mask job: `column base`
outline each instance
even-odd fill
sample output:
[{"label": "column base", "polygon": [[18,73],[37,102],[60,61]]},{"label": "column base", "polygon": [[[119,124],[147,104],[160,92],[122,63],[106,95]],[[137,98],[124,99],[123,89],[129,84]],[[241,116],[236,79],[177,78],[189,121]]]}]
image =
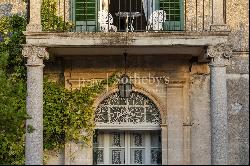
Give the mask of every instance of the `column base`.
[{"label": "column base", "polygon": [[210,27],[210,31],[212,31],[221,32],[219,31],[227,32],[231,31],[228,25],[224,24],[220,25],[211,25]]},{"label": "column base", "polygon": [[31,32],[42,32],[42,25],[35,24],[31,24],[31,23],[27,25],[26,30],[26,31]]}]

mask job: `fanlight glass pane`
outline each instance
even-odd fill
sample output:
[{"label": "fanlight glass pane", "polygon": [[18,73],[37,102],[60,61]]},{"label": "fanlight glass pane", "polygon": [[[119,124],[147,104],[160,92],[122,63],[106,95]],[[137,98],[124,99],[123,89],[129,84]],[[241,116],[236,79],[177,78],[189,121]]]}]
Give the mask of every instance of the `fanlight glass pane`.
[{"label": "fanlight glass pane", "polygon": [[119,92],[117,92],[112,94],[101,102],[96,111],[95,120],[96,124],[112,124],[116,125],[125,124],[161,124],[160,113],[156,105],[146,96],[138,92],[132,92],[130,96],[130,98],[122,98],[119,96]]}]

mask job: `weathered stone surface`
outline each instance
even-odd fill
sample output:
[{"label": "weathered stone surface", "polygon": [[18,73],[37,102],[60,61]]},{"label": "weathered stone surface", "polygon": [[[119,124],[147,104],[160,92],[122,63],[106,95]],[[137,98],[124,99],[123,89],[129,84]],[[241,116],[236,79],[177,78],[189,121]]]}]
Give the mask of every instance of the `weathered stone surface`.
[{"label": "weathered stone surface", "polygon": [[230,41],[233,45],[233,50],[236,51],[249,51],[249,1],[247,0],[236,0],[238,1],[232,0],[227,0],[227,16],[226,14],[227,19],[227,23],[232,31],[231,32],[230,37]]},{"label": "weathered stone surface", "polygon": [[236,164],[248,165],[249,163],[249,85],[249,79],[244,78],[241,78],[237,79],[228,79],[227,81],[228,95],[228,109],[229,139],[229,164],[233,165]]},{"label": "weathered stone surface", "polygon": [[210,71],[209,67],[207,63],[195,63],[193,64],[192,65],[190,74],[192,75],[195,74],[201,75],[200,74],[202,75],[203,74],[209,74],[210,72]]},{"label": "weathered stone surface", "polygon": [[24,1],[22,0],[1,0],[0,3],[0,17],[5,16],[10,16],[14,14],[23,15],[21,16],[26,15],[26,5]]},{"label": "weathered stone surface", "polygon": [[210,165],[211,163],[211,131],[210,108],[210,86],[209,80],[210,82],[210,76],[208,75],[193,75],[191,79],[190,92],[190,108],[192,117],[191,140],[191,160],[193,165]]},{"label": "weathered stone surface", "polygon": [[230,65],[227,66],[227,73],[230,74],[249,74],[249,55],[247,54],[235,54],[235,56],[234,54],[230,60]]},{"label": "weathered stone surface", "polygon": [[9,3],[3,4],[5,3],[1,4],[0,2],[0,18],[4,16],[10,16],[13,5]]},{"label": "weathered stone surface", "polygon": [[22,55],[27,58],[27,88],[26,109],[27,113],[31,118],[26,120],[26,126],[25,143],[26,141],[25,150],[25,165],[42,165],[43,163],[43,66],[44,68],[43,61],[44,58],[48,57],[48,53],[46,52],[44,47],[37,47],[26,45],[23,49]]},{"label": "weathered stone surface", "polygon": [[44,154],[45,157],[44,162],[45,165],[64,165],[65,163],[65,149],[62,149],[58,151],[46,151]]}]

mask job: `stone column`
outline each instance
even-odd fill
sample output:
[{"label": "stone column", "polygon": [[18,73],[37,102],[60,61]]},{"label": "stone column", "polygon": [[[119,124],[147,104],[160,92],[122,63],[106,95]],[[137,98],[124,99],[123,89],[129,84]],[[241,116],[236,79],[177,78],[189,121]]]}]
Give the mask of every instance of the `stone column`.
[{"label": "stone column", "polygon": [[38,32],[42,31],[41,20],[41,10],[42,0],[31,0],[29,1],[30,5],[30,18],[29,23],[26,28],[26,31],[33,32]]},{"label": "stone column", "polygon": [[28,46],[23,47],[23,56],[27,58],[27,90],[26,105],[26,109],[27,113],[30,118],[26,120],[26,128],[25,143],[26,141],[25,150],[25,165],[43,165],[43,69],[44,65],[43,64],[43,59],[48,58],[48,54],[44,47]]},{"label": "stone column", "polygon": [[210,98],[211,116],[211,123],[212,127],[211,138],[211,159],[213,165],[226,165],[228,160],[228,135],[227,112],[227,98],[226,75],[226,68],[229,56],[231,55],[229,46],[224,45],[219,45],[215,46],[209,47],[207,51],[208,55],[211,59],[210,68],[210,88],[211,94]]},{"label": "stone column", "polygon": [[212,7],[212,23],[211,27],[210,27],[212,31],[229,31],[229,29],[227,25],[226,24],[226,1],[224,0],[213,0],[212,3],[213,4]]}]

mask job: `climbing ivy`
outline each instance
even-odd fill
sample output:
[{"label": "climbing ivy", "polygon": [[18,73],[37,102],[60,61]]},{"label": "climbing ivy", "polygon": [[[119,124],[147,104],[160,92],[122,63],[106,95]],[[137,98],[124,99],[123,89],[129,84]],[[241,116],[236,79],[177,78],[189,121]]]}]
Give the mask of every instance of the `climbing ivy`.
[{"label": "climbing ivy", "polygon": [[[25,120],[29,118],[25,111],[26,91],[26,74],[25,61],[22,55],[22,44],[25,44],[25,38],[22,32],[25,31],[26,23],[26,19],[17,15],[12,15],[14,16],[0,18],[0,165],[9,165],[24,164],[24,148],[25,142],[24,138],[25,134]],[[114,83],[116,79],[116,75],[112,75],[108,80],[104,80],[91,86],[84,87],[72,91],[65,89],[63,85],[59,83],[49,81],[48,79],[45,79],[44,84],[44,149],[47,150],[59,149],[68,141],[84,142],[88,144],[92,135],[94,124],[94,111],[92,105],[96,96],[103,91],[107,84],[109,85]],[[61,17],[56,16],[56,5],[54,0],[44,0],[42,8],[42,22],[43,30],[65,30],[73,26],[68,22],[65,23]],[[53,20],[51,20],[52,17],[48,15],[50,12],[54,15]],[[32,132],[32,126],[26,126],[30,128],[29,132]]]},{"label": "climbing ivy", "polygon": [[26,23],[25,19],[16,15],[9,17],[4,17],[0,18],[0,165],[19,164],[24,164],[24,144],[25,124],[25,120],[27,117],[25,110],[25,97],[26,93],[25,72],[25,68],[23,58],[21,54],[22,48],[21,44],[25,42],[24,36],[22,32],[24,30]]},{"label": "climbing ivy", "polygon": [[116,75],[111,75],[107,80],[103,80],[91,86],[87,86],[76,89],[72,91],[64,88],[64,86],[57,83],[46,81],[44,83],[44,146],[46,150],[58,149],[62,148],[66,142],[70,141],[90,143],[91,137],[93,135],[94,123],[94,112],[93,103],[96,96],[103,91],[106,86],[115,83],[116,79]]},{"label": "climbing ivy", "polygon": [[57,15],[57,11],[58,1],[56,0],[43,0],[42,5],[41,11],[42,25],[43,31],[66,31],[72,28],[73,26],[73,24],[69,21],[65,20],[67,19]]}]

